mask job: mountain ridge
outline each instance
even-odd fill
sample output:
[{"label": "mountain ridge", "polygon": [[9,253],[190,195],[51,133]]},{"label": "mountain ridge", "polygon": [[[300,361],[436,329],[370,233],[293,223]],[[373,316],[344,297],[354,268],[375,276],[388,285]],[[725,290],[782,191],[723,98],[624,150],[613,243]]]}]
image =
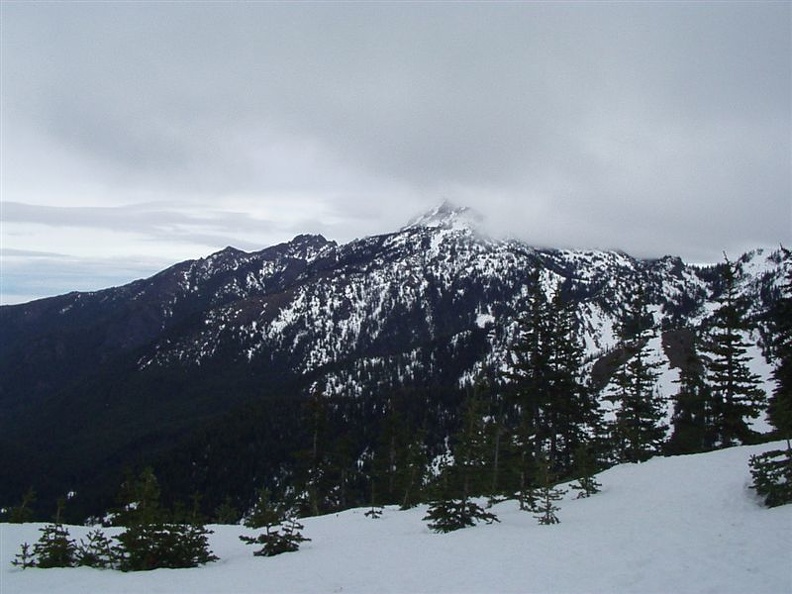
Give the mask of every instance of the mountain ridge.
[{"label": "mountain ridge", "polygon": [[[340,244],[318,235],[299,235],[290,241],[250,253],[228,247],[206,257],[178,263],[148,278],[97,292],[69,294],[0,309],[0,333],[5,337],[0,348],[0,406],[6,412],[0,422],[0,443],[13,443],[13,451],[31,449],[24,461],[9,460],[0,465],[13,479],[0,495],[0,504],[24,490],[24,482],[51,464],[53,447],[75,459],[67,474],[53,479],[59,485],[92,481],[69,477],[91,475],[90,466],[103,467],[168,449],[206,423],[248,402],[301,400],[316,391],[338,398],[384,398],[397,391],[434,389],[438,395],[462,390],[476,378],[502,370],[517,332],[519,311],[524,310],[531,269],[539,268],[544,291],[560,291],[565,300],[575,305],[582,338],[593,361],[615,347],[615,324],[632,292],[640,285],[647,293],[657,333],[703,322],[719,292],[716,269],[690,266],[675,256],[643,261],[616,251],[539,249],[514,239],[496,240],[481,235],[468,224],[469,210],[444,203],[397,231]],[[739,258],[747,272],[740,290],[752,298],[754,317],[776,296],[784,264],[772,253],[759,250]],[[95,452],[97,440],[119,424],[124,428],[108,439],[104,452]],[[63,428],[88,424],[95,425],[76,435]],[[31,437],[43,432],[49,439],[41,443]]]}]

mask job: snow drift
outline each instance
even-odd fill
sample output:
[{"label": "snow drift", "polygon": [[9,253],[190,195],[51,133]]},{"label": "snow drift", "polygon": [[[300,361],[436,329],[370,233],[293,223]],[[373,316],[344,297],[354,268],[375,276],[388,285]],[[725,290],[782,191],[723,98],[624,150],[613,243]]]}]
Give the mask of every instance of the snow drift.
[{"label": "snow drift", "polygon": [[[764,509],[750,488],[749,455],[771,449],[781,444],[764,444],[695,455],[653,459],[646,463],[620,465],[598,475],[604,491],[588,499],[576,499],[569,491],[561,504],[560,525],[540,526],[531,514],[519,511],[515,502],[504,502],[493,507],[501,522],[440,535],[430,532],[423,520],[425,505],[407,512],[388,507],[380,519],[369,519],[363,508],[304,520],[304,534],[312,539],[299,552],[259,559],[237,537],[252,531],[240,526],[212,526],[211,547],[221,560],[199,568],[131,573],[86,568],[64,569],[18,569],[10,565],[22,542],[36,542],[41,524],[0,524],[0,593],[59,592],[66,594],[140,592],[152,593],[373,592],[648,592],[779,593],[792,591],[792,506]],[[78,540],[91,529],[70,526],[71,536]]]}]

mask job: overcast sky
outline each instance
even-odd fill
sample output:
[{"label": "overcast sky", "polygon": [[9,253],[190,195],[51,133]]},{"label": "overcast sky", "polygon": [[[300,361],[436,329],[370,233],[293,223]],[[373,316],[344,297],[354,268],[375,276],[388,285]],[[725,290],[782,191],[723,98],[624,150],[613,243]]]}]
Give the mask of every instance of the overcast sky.
[{"label": "overcast sky", "polygon": [[480,210],[492,234],[518,237],[538,246],[621,249],[639,258],[676,254],[691,262],[715,261],[760,245],[792,244],[792,15],[790,2],[552,2],[316,3],[224,2],[16,2],[2,1],[1,271],[3,304],[124,283],[185,259],[201,257],[229,245],[254,251],[310,231],[341,242],[395,230],[445,199]]}]

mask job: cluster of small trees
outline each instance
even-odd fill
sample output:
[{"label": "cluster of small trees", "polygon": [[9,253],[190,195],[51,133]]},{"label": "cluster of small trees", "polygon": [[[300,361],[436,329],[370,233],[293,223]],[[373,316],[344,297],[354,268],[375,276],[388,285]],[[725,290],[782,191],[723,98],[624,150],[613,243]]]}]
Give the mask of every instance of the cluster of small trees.
[{"label": "cluster of small trees", "polygon": [[208,545],[208,536],[212,532],[207,530],[195,512],[188,517],[163,509],[160,503],[159,485],[151,469],[147,468],[136,478],[129,478],[122,484],[121,497],[123,502],[117,511],[108,516],[109,524],[125,527],[116,537],[109,537],[100,529],[93,530],[78,543],[70,537],[68,530],[61,522],[62,503],[58,506],[55,522],[40,529],[42,535],[32,548],[25,542],[12,564],[23,568],[32,567],[43,568],[85,566],[133,571],[161,568],[177,568],[194,567],[216,560]]},{"label": "cluster of small trees", "polygon": [[[212,532],[206,528],[195,506],[190,512],[165,510],[160,503],[160,491],[158,482],[151,468],[145,468],[137,478],[128,477],[122,485],[120,496],[121,506],[104,519],[107,524],[125,527],[118,536],[108,537],[100,528],[87,533],[86,540],[74,541],[61,521],[64,500],[60,500],[54,524],[48,524],[40,529],[41,535],[36,544],[23,543],[12,564],[22,568],[37,567],[44,568],[85,566],[126,571],[137,571],[161,568],[185,568],[194,567],[218,560],[209,548],[208,537]],[[257,556],[270,556],[298,550],[301,543],[308,540],[300,534],[303,526],[297,521],[293,506],[273,502],[267,489],[260,491],[256,504],[244,520],[245,526],[255,529],[264,528],[265,532],[254,537],[239,536],[244,543],[262,546],[253,554]]]}]

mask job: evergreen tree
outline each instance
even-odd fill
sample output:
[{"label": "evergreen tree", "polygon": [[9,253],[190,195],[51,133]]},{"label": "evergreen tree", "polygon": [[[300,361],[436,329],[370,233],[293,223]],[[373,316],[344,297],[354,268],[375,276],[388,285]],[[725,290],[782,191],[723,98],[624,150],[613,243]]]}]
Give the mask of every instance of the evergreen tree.
[{"label": "evergreen tree", "polygon": [[11,562],[13,566],[25,569],[36,566],[36,559],[31,548],[29,543],[25,542],[22,543],[20,551]]},{"label": "evergreen tree", "polygon": [[577,479],[577,483],[571,484],[571,488],[579,491],[577,498],[586,498],[601,491],[601,485],[596,479],[595,474],[597,470],[596,465],[596,460],[589,447],[584,446],[580,446],[575,454],[575,475]]},{"label": "evergreen tree", "polygon": [[489,448],[487,441],[486,423],[482,398],[478,388],[474,388],[468,395],[463,404],[463,412],[462,416],[463,428],[455,441],[454,450],[454,465],[449,469],[457,478],[457,487],[460,491],[463,499],[476,495],[489,494],[490,487],[488,462]]},{"label": "evergreen tree", "polygon": [[120,544],[118,550],[119,568],[124,571],[142,571],[160,568],[184,568],[195,567],[218,559],[209,549],[208,535],[212,533],[200,524],[155,523],[157,524],[138,524],[129,527],[117,537]]},{"label": "evergreen tree", "polygon": [[770,322],[773,337],[772,346],[775,362],[773,373],[774,389],[769,401],[768,412],[769,420],[787,442],[787,448],[792,449],[790,442],[792,438],[792,251],[782,247],[782,261],[786,263],[787,267],[780,297],[770,311]]},{"label": "evergreen tree", "polygon": [[484,522],[488,524],[499,521],[495,514],[485,511],[480,505],[469,499],[461,499],[456,498],[432,502],[426,515],[423,519],[428,522],[430,529],[436,532],[445,533],[472,526],[480,522]]},{"label": "evergreen tree", "polygon": [[262,546],[254,552],[254,556],[272,556],[287,552],[293,552],[298,550],[301,543],[310,540],[300,534],[303,527],[296,519],[293,508],[287,504],[273,502],[269,489],[263,489],[251,513],[245,520],[245,525],[250,528],[264,528],[265,532],[253,537],[243,535],[238,538],[247,544]]},{"label": "evergreen tree", "polygon": [[164,512],[160,504],[160,490],[159,483],[151,467],[145,467],[136,478],[128,468],[117,498],[118,506],[112,517],[112,524],[119,526],[126,526],[158,523],[164,519]]},{"label": "evergreen tree", "polygon": [[33,517],[32,505],[36,502],[36,493],[32,486],[30,487],[23,496],[22,500],[19,505],[12,507],[9,514],[9,523],[23,523],[32,521]]},{"label": "evergreen tree", "polygon": [[600,423],[597,403],[584,381],[582,372],[584,347],[579,330],[575,307],[564,301],[562,291],[557,287],[552,298],[548,299],[537,268],[531,275],[526,309],[520,317],[520,333],[511,353],[511,370],[504,375],[513,395],[513,419],[517,419],[509,443],[515,446],[518,482],[517,487],[522,508],[530,508],[530,490],[537,472],[536,461],[541,454],[546,456],[556,473],[569,474],[573,468],[575,450],[592,439]]},{"label": "evergreen tree", "polygon": [[773,450],[757,455],[751,456],[749,464],[753,482],[752,486],[763,499],[768,507],[773,507],[792,503],[792,448],[788,447],[784,450]]},{"label": "evergreen tree", "polygon": [[240,518],[240,513],[237,508],[233,504],[233,502],[230,496],[227,496],[225,500],[216,508],[214,514],[216,523],[221,524],[236,524]]},{"label": "evergreen tree", "polygon": [[541,434],[544,418],[544,409],[548,401],[551,370],[549,361],[550,355],[548,345],[550,308],[542,284],[538,267],[530,273],[529,290],[525,309],[518,318],[519,334],[510,354],[511,370],[505,373],[506,379],[510,382],[515,403],[524,422],[523,435],[525,441],[530,442],[531,453],[537,455],[541,452],[543,435]]},{"label": "evergreen tree", "polygon": [[560,521],[556,514],[560,509],[556,504],[564,495],[565,491],[554,486],[555,477],[553,473],[550,460],[544,456],[541,456],[538,462],[539,474],[538,480],[539,486],[535,491],[535,502],[534,511],[538,514],[535,517],[541,525],[548,525],[560,523]]},{"label": "evergreen tree", "polygon": [[748,313],[749,303],[738,293],[738,282],[741,272],[739,264],[730,262],[727,258],[722,268],[723,293],[717,299],[718,305],[710,321],[712,326],[709,338],[707,362],[708,379],[712,393],[713,419],[716,446],[723,447],[751,441],[753,434],[746,420],[757,418],[764,407],[766,396],[760,387],[761,378],[750,371],[749,364],[751,358],[747,353],[749,345],[744,335],[751,330]]},{"label": "evergreen tree", "polygon": [[305,405],[304,415],[307,425],[310,429],[310,443],[308,449],[298,452],[299,480],[301,494],[298,498],[301,516],[316,516],[334,509],[331,492],[334,487],[338,487],[338,481],[332,481],[333,470],[330,458],[330,441],[329,437],[330,419],[330,409],[327,397],[316,389],[310,396]]},{"label": "evergreen tree", "polygon": [[712,449],[715,441],[712,398],[705,376],[704,364],[697,351],[698,342],[694,337],[690,355],[680,370],[679,377],[675,382],[679,387],[673,398],[674,408],[671,420],[673,431],[666,447],[666,452],[673,455],[703,452]]},{"label": "evergreen tree", "polygon": [[509,469],[510,462],[509,433],[509,428],[507,424],[507,401],[491,380],[480,380],[477,387],[481,392],[488,395],[486,399],[486,413],[483,419],[484,441],[486,445],[486,465],[489,469],[489,485],[487,491],[492,502],[505,494],[513,494],[514,490],[509,487],[512,478]]},{"label": "evergreen tree", "polygon": [[547,456],[552,467],[562,474],[570,472],[574,464],[574,454],[588,443],[596,432],[599,424],[598,405],[584,382],[582,374],[584,346],[579,331],[574,308],[563,301],[561,291],[557,289],[549,305],[549,311],[547,347],[549,354],[550,379],[549,396],[546,406],[546,422],[548,431]]},{"label": "evergreen tree", "polygon": [[259,492],[255,504],[243,521],[246,527],[255,529],[274,526],[278,525],[285,516],[285,512],[282,505],[278,505],[272,500],[271,491],[266,488],[262,488]]},{"label": "evergreen tree", "polygon": [[42,568],[71,567],[75,565],[75,557],[77,549],[75,542],[70,538],[68,529],[58,522],[40,528],[41,536],[33,548],[33,554],[36,559],[36,566]]},{"label": "evergreen tree", "polygon": [[775,385],[768,407],[768,417],[786,443],[785,450],[774,450],[750,457],[750,469],[753,480],[753,487],[759,496],[763,497],[766,505],[771,507],[792,503],[792,265],[792,252],[782,247],[782,259],[788,266],[780,296],[770,312],[770,324],[773,331],[772,351],[775,357],[775,364],[773,375]]},{"label": "evergreen tree", "polygon": [[425,442],[425,430],[420,430],[407,442],[402,463],[400,467],[399,478],[397,485],[401,485],[400,496],[400,508],[405,510],[415,506],[421,501],[427,464],[427,454]]},{"label": "evergreen tree", "polygon": [[413,430],[404,415],[402,399],[391,394],[386,403],[380,431],[377,434],[371,460],[371,472],[369,488],[371,494],[370,504],[399,504],[404,510],[412,507],[420,501],[427,460],[426,449],[424,442],[426,433],[423,429]]},{"label": "evergreen tree", "polygon": [[554,372],[551,363],[550,332],[550,307],[541,280],[539,266],[530,271],[528,282],[528,292],[525,310],[518,317],[518,335],[509,354],[510,369],[503,374],[510,396],[512,413],[512,427],[510,445],[513,452],[512,457],[515,467],[513,473],[517,478],[517,491],[523,508],[536,473],[535,462],[547,445],[550,431],[547,410],[551,396],[552,381]]},{"label": "evergreen tree", "polygon": [[163,567],[172,568],[194,567],[217,559],[209,549],[208,540],[209,531],[198,521],[189,524],[172,522],[167,511],[161,507],[159,484],[151,468],[145,468],[136,481],[128,475],[122,486],[120,500],[120,510],[115,519],[117,524],[122,522],[125,529],[117,538],[119,544],[116,549],[119,568],[124,571],[150,570]]},{"label": "evergreen tree", "polygon": [[424,520],[428,521],[431,529],[438,532],[447,532],[471,526],[482,521],[489,523],[498,521],[495,515],[486,511],[471,498],[476,495],[480,495],[489,488],[487,461],[488,447],[486,442],[482,401],[478,390],[469,393],[463,405],[462,427],[454,441],[454,462],[441,471],[439,497],[432,502]]},{"label": "evergreen tree", "polygon": [[387,501],[392,502],[398,498],[397,491],[398,474],[400,469],[399,460],[407,434],[404,420],[398,407],[394,396],[392,395],[387,400],[381,429],[377,437],[377,442],[373,455],[373,464],[370,489],[371,489],[371,502]]},{"label": "evergreen tree", "polygon": [[105,535],[102,531],[97,529],[90,532],[86,536],[87,542],[81,539],[74,556],[76,565],[98,568],[116,568],[118,561],[118,552],[112,540]]},{"label": "evergreen tree", "polygon": [[644,291],[640,288],[635,294],[621,322],[619,329],[620,348],[630,356],[626,363],[619,367],[613,375],[612,381],[616,390],[606,397],[615,405],[615,418],[611,424],[611,433],[617,461],[625,462],[643,462],[661,450],[666,428],[662,421],[665,413],[664,400],[657,394],[656,387],[659,363],[649,361],[648,341],[652,333],[652,324]]},{"label": "evergreen tree", "polygon": [[70,536],[68,530],[61,522],[61,518],[66,499],[60,498],[58,502],[54,523],[48,524],[39,530],[42,534],[32,548],[27,542],[23,544],[20,552],[11,563],[22,568],[36,567],[43,568],[62,568],[78,566],[88,566],[106,568],[115,568],[117,559],[116,548],[108,538],[98,529],[88,534],[88,542],[81,541],[78,546]]}]

